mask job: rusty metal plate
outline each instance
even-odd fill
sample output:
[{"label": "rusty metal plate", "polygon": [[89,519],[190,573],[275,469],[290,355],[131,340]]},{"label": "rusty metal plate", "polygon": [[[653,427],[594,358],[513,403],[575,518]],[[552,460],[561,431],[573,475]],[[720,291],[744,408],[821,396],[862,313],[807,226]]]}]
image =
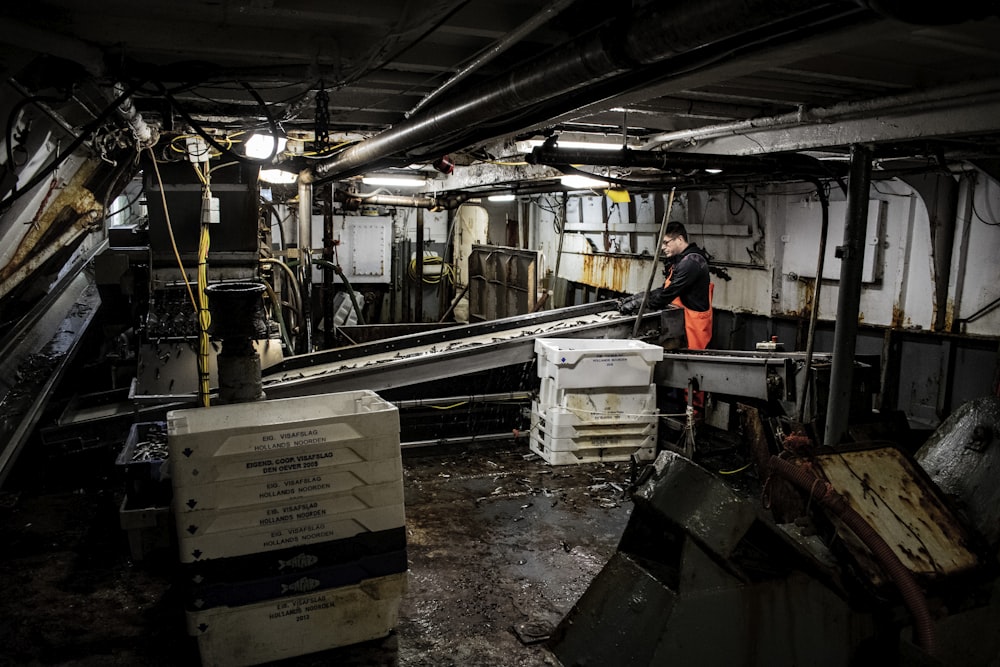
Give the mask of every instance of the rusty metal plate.
[{"label": "rusty metal plate", "polygon": [[[971,548],[972,542],[969,532],[943,500],[940,491],[914,462],[893,446],[833,452],[816,456],[811,463],[850,504],[881,536],[905,565],[916,575],[931,578],[943,577],[975,568],[980,562]],[[858,541],[845,540],[877,584],[885,579],[879,570],[872,565],[867,551]],[[845,529],[841,535],[846,538],[850,531]]]}]

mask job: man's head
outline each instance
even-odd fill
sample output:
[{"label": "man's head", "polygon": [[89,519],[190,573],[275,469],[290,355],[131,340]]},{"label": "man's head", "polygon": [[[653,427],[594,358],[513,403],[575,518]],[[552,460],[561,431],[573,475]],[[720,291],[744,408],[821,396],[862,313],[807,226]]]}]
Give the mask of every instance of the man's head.
[{"label": "man's head", "polygon": [[685,227],[680,222],[670,222],[666,226],[661,244],[661,248],[664,255],[668,258],[678,255],[684,251],[689,245],[688,239]]}]

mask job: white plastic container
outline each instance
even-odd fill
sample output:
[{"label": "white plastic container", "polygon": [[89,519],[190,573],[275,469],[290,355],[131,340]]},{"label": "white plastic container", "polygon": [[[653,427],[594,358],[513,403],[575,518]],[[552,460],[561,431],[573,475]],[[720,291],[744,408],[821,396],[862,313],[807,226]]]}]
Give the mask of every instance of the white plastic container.
[{"label": "white plastic container", "polygon": [[170,411],[167,415],[167,424],[170,459],[176,465],[180,462],[234,456],[257,456],[288,457],[297,453],[317,451],[324,446],[354,446],[363,451],[364,443],[382,438],[399,436],[398,409],[371,391],[362,390],[303,397]]},{"label": "white plastic container", "polygon": [[543,431],[533,431],[529,440],[529,448],[551,465],[564,465],[599,462],[620,462],[630,460],[633,454],[641,461],[652,461],[656,454],[656,436],[614,437],[598,437],[578,439],[568,438],[554,438]]},{"label": "white plastic container", "polygon": [[551,408],[542,411],[537,401],[532,403],[531,426],[533,431],[542,430],[554,438],[571,438],[578,439],[592,437],[645,437],[657,434],[658,418],[655,414],[643,416],[630,414],[628,419],[614,420],[592,420],[588,414],[582,416],[563,408]]},{"label": "white plastic container", "polygon": [[203,667],[239,667],[290,658],[380,638],[388,635],[397,624],[400,604],[407,587],[407,573],[400,573],[365,580],[356,585],[333,588],[236,607],[219,607],[187,613],[187,628],[190,635],[196,637]]},{"label": "white plastic container", "polygon": [[664,351],[662,347],[634,340],[540,338],[535,341],[535,351],[537,355],[537,373],[539,378],[552,378],[559,389],[574,388],[638,386],[647,386],[652,383],[655,363],[663,359]]},{"label": "white plastic container", "polygon": [[[383,484],[402,480],[402,465],[397,443],[392,445],[393,457],[374,461],[361,461],[336,465],[328,461],[337,461],[337,456],[319,460],[312,459],[323,466],[305,468],[282,474],[262,472],[281,468],[284,464],[267,467],[258,465],[252,469],[254,477],[212,481],[221,472],[224,476],[229,468],[239,469],[242,465],[221,463],[211,467],[210,474],[186,475],[191,479],[204,479],[209,483],[199,484],[174,484],[174,507],[178,515],[194,511],[230,509],[284,500],[288,501],[350,491],[367,486]],[[188,470],[193,473],[199,467],[192,467]],[[342,448],[335,453],[350,451]]]},{"label": "white plastic container", "polygon": [[657,413],[657,389],[655,383],[637,387],[602,387],[565,389],[557,387],[554,380],[550,378],[542,378],[538,398],[539,409],[544,410],[559,408],[569,411],[578,416],[581,420],[594,422],[607,421],[613,422],[643,419]]},{"label": "white plastic container", "polygon": [[245,555],[353,537],[362,533],[386,530],[405,526],[402,480],[393,483],[362,487],[349,492],[280,503],[273,503],[236,509],[196,511],[176,515],[176,522],[181,562],[188,563],[201,560]]},{"label": "white plastic container", "polygon": [[[202,485],[218,482],[253,480],[265,484],[273,478],[291,474],[320,473],[333,469],[356,466],[361,468],[365,463],[381,462],[392,459],[400,459],[399,433],[376,437],[335,441],[328,439],[320,443],[298,447],[292,450],[254,451],[205,457],[189,457],[182,454],[169,459],[171,466],[171,481],[175,490],[190,485]],[[181,438],[174,438],[171,442],[178,442],[177,449],[184,449],[180,445]]]}]

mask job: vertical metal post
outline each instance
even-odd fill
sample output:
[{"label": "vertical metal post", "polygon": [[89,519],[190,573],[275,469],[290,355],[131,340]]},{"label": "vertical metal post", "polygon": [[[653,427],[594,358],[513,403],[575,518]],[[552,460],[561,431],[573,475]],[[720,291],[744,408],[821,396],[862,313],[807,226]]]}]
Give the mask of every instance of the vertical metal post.
[{"label": "vertical metal post", "polygon": [[558,246],[555,265],[551,287],[553,299],[552,302],[552,307],[557,308],[565,305],[565,296],[558,300],[556,292],[558,286],[559,272],[567,221],[568,199],[568,193],[564,192],[560,209],[561,224],[559,226],[559,235]]},{"label": "vertical metal post", "polygon": [[836,325],[834,335],[833,354],[824,439],[825,445],[835,445],[841,442],[846,431],[849,416],[862,281],[865,240],[867,230],[872,151],[868,146],[852,145],[844,239],[844,244],[837,249],[841,264]]},{"label": "vertical metal post", "polygon": [[312,238],[312,184],[300,178],[298,184],[298,235],[297,239],[300,257],[301,295],[305,348],[304,353],[312,352],[311,290],[312,276],[311,258]]},{"label": "vertical metal post", "polygon": [[324,264],[323,273],[322,305],[324,326],[324,349],[331,349],[334,345],[334,310],[333,306],[334,294],[334,271],[332,267],[334,260],[334,228],[333,205],[334,190],[332,181],[324,189],[323,212],[323,259],[330,264]]},{"label": "vertical metal post", "polygon": [[417,208],[415,253],[416,265],[415,271],[416,275],[415,296],[415,312],[414,321],[418,323],[423,322],[423,257],[424,235],[424,208]]}]

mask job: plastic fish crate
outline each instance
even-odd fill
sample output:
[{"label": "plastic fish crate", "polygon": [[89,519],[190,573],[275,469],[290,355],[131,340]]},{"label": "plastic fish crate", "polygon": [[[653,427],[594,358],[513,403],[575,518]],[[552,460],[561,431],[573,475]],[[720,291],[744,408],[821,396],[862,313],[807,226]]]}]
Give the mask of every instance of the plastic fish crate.
[{"label": "plastic fish crate", "polygon": [[274,460],[293,457],[299,454],[321,451],[325,447],[350,447],[364,460],[373,460],[363,454],[367,442],[385,442],[385,438],[399,438],[399,418],[397,409],[370,390],[339,393],[171,411],[167,415],[167,421],[170,455],[175,464],[237,456],[267,456]]},{"label": "plastic fish crate", "polygon": [[641,461],[652,461],[656,454],[656,437],[611,437],[576,439],[568,438],[552,438],[545,432],[533,431],[529,440],[529,448],[551,465],[564,465],[599,462],[616,462],[629,461],[634,454]]},{"label": "plastic fish crate", "polygon": [[322,470],[373,462],[380,462],[395,458],[401,458],[398,433],[393,435],[337,442],[326,442],[300,447],[293,451],[261,452],[222,455],[210,458],[190,458],[179,452],[171,461],[171,477],[174,487],[241,480],[261,480],[282,475],[318,472]]},{"label": "plastic fish crate", "polygon": [[124,445],[116,460],[116,468],[125,482],[125,492],[132,500],[133,504],[141,506],[169,505],[171,498],[170,466],[168,458],[166,421],[140,422],[132,424]]},{"label": "plastic fish crate", "polygon": [[541,379],[538,401],[540,411],[558,408],[570,411],[585,421],[626,421],[630,419],[640,419],[657,413],[657,388],[654,383],[640,387],[596,387],[562,389],[557,387],[551,378]]},{"label": "plastic fish crate", "polygon": [[652,383],[655,363],[663,359],[664,351],[662,347],[634,340],[539,338],[535,342],[535,350],[537,357],[537,373],[539,378],[552,378],[558,388],[614,387],[627,386],[647,386]]},{"label": "plastic fish crate", "polygon": [[367,579],[404,572],[408,570],[407,551],[402,550],[368,555],[354,561],[321,567],[317,567],[257,578],[191,586],[185,595],[190,610],[202,610],[220,606],[233,606],[250,604],[276,598],[307,593],[311,591],[357,584]]},{"label": "plastic fish crate", "polygon": [[366,532],[347,538],[297,545],[287,548],[232,557],[205,559],[180,565],[180,581],[185,586],[233,585],[253,580],[345,564],[384,554],[405,550],[407,546],[405,527],[400,527],[372,532]]},{"label": "plastic fish crate", "polygon": [[399,489],[390,493],[396,502],[389,501],[387,497],[366,499],[359,494],[328,499],[314,498],[286,505],[267,505],[248,510],[211,510],[189,513],[176,517],[180,559],[183,564],[203,559],[224,558],[353,537],[362,533],[380,531],[406,526],[401,483],[397,484],[366,487],[368,491],[384,486],[394,486]]},{"label": "plastic fish crate", "polygon": [[644,438],[650,436],[656,437],[658,428],[658,418],[654,415],[635,421],[609,422],[579,422],[573,413],[552,409],[548,411],[537,411],[533,409],[531,416],[531,432],[544,432],[552,439],[572,439],[583,442],[595,438]]},{"label": "plastic fish crate", "polygon": [[[402,480],[402,463],[397,443],[390,448],[393,456],[381,460],[344,463],[337,465],[326,463],[339,458],[335,456],[323,459],[309,459],[322,462],[323,466],[281,474],[263,472],[275,468],[281,468],[283,464],[265,466],[260,464],[273,462],[268,459],[258,459],[233,465],[234,469],[242,467],[256,472],[255,477],[237,478],[200,484],[174,483],[175,509],[179,515],[187,512],[214,509],[230,509],[274,502],[280,500],[293,500],[349,491],[363,487],[388,483]],[[193,475],[200,468],[192,467],[184,479],[202,479],[206,474]],[[227,463],[212,467],[212,471],[225,474]],[[210,478],[218,475],[207,474]]]},{"label": "plastic fish crate", "polygon": [[657,424],[659,417],[654,405],[645,401],[647,409],[642,412],[602,412],[598,413],[588,410],[575,410],[558,406],[545,407],[538,401],[533,401],[531,415],[532,427],[538,427],[551,431],[555,437],[575,437],[580,434],[601,432],[605,430],[614,431],[642,429],[649,424]]},{"label": "plastic fish crate", "polygon": [[366,580],[356,585],[332,588],[246,605],[212,608],[207,610],[187,612],[187,628],[190,635],[196,637],[203,667],[239,667],[284,659],[385,637],[391,632],[398,622],[400,604],[407,587],[407,573],[400,573]]},{"label": "plastic fish crate", "polygon": [[172,525],[169,506],[146,506],[134,503],[126,494],[120,507],[119,516],[121,528],[126,531],[131,559],[136,562],[145,560],[148,555],[157,550],[174,548]]}]

